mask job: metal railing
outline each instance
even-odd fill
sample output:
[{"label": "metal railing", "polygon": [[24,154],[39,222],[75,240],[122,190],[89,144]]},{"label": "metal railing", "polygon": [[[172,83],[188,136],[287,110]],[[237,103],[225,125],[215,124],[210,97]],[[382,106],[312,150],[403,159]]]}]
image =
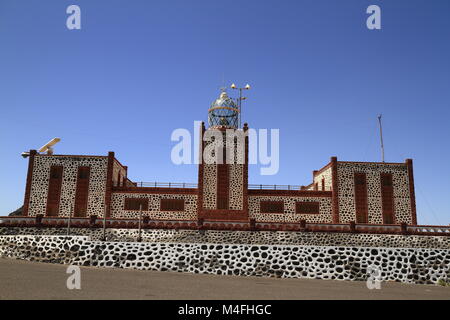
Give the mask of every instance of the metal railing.
[{"label": "metal railing", "polygon": [[[198,183],[188,183],[166,182],[132,182],[137,187],[172,188],[198,188]],[[274,185],[256,184],[249,184],[248,189],[271,190],[301,190],[301,186],[297,185],[280,185],[272,184]]]},{"label": "metal railing", "polygon": [[138,187],[145,187],[164,188],[196,188],[199,186],[195,183],[187,183],[159,182],[134,182],[135,186]]},{"label": "metal railing", "polygon": [[[450,236],[450,226],[430,226],[422,225],[416,226],[406,225],[386,225],[364,224],[350,224],[312,223],[306,222],[301,226],[301,222],[297,223],[283,222],[255,222],[256,229],[261,231],[268,230],[286,230],[285,227],[301,227],[302,229],[317,232],[348,232],[398,234],[429,235]],[[15,227],[20,226],[27,227],[34,227],[39,224],[36,217],[26,217],[16,216],[14,217],[4,216],[0,218],[0,227],[10,226]],[[154,224],[154,228],[165,227],[171,228],[177,223],[179,228],[198,224],[198,220],[164,220],[148,219],[147,224]],[[108,228],[122,228],[124,223],[129,227],[138,227],[138,219],[137,215],[136,218],[117,219],[111,218],[107,218]],[[56,227],[64,227],[68,225],[69,221],[68,217],[42,217],[41,222],[41,226]],[[221,225],[225,226],[230,225],[248,227],[251,222],[235,221],[210,221],[206,220],[201,223],[208,229]],[[89,227],[91,218],[87,218],[71,217],[70,227]],[[100,225],[102,218],[96,218],[93,223]]]},{"label": "metal railing", "polygon": [[272,185],[254,184],[248,184],[248,189],[270,190],[300,190],[301,188],[301,186],[297,185],[275,185],[277,184]]}]

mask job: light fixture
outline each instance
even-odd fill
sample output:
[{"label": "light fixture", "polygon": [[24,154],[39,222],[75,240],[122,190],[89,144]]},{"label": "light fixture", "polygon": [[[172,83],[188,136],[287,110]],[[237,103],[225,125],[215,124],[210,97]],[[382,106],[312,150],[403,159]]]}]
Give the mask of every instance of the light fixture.
[{"label": "light fixture", "polygon": [[242,90],[248,90],[252,87],[248,84],[246,84],[246,86],[242,88],[243,87],[239,87],[239,88],[234,84],[236,83],[232,83],[230,87],[233,89],[239,90],[239,98],[236,99],[238,104],[239,110],[239,127],[241,127],[242,109],[242,101],[247,99],[247,98],[242,96]]},{"label": "light fixture", "polygon": [[30,152],[22,152],[21,155],[23,158],[28,158],[30,156]]}]

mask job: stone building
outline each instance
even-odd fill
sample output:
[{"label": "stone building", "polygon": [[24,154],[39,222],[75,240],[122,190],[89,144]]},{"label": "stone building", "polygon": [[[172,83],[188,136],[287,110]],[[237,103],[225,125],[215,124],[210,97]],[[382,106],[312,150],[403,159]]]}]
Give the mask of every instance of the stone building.
[{"label": "stone building", "polygon": [[[223,149],[214,162],[198,164],[198,184],[145,184],[129,181],[127,174],[128,168],[116,160],[114,152],[101,156],[40,154],[35,150],[30,151],[25,197],[22,215],[32,217],[40,215],[44,217],[104,217],[115,219],[136,219],[141,209],[144,217],[154,220],[211,221],[235,221],[259,223],[315,223],[400,224],[417,225],[412,160],[408,159],[403,163],[384,163],[339,161],[335,156],[321,169],[313,172],[313,181],[309,186],[296,188],[288,187],[282,190],[278,186],[271,189],[248,185],[248,139],[245,135],[248,129],[247,123],[240,127],[240,105],[223,92],[209,109],[207,130],[202,124],[201,132],[202,136],[213,131],[224,132],[231,129],[238,134],[245,134],[242,148],[234,141],[224,140]],[[202,154],[209,143],[203,141],[200,146]],[[216,160],[229,155],[233,162]],[[244,162],[236,161],[243,158]]]}]

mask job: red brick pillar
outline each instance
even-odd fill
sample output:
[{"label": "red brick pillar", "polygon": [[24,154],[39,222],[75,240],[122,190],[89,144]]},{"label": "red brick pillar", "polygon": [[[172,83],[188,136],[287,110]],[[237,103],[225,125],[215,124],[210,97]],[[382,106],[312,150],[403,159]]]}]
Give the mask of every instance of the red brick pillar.
[{"label": "red brick pillar", "polygon": [[338,188],[339,184],[338,182],[337,157],[331,157],[332,182],[332,211],[333,223],[339,223],[340,219],[339,218],[339,195]]},{"label": "red brick pillar", "polygon": [[409,183],[410,202],[411,208],[411,217],[412,225],[417,225],[416,203],[415,196],[414,178],[413,173],[413,160],[411,159],[406,159],[405,163],[406,163],[408,173]]},{"label": "red brick pillar", "polygon": [[102,215],[105,214],[107,218],[110,217],[111,205],[112,192],[113,182],[113,168],[115,156],[114,152],[109,152],[108,154],[107,169],[107,179],[106,186],[105,199],[105,203],[106,209]]},{"label": "red brick pillar", "polygon": [[25,192],[23,208],[22,215],[24,216],[28,216],[29,214],[29,204],[31,193],[31,188],[33,173],[34,164],[35,156],[38,152],[35,150],[30,150],[29,155],[28,171],[27,176]]}]

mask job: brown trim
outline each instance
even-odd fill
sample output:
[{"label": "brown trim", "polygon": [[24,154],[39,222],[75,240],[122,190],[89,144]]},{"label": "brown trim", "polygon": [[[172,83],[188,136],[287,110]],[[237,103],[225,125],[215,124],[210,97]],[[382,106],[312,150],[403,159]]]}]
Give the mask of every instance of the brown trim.
[{"label": "brown trim", "polygon": [[[382,205],[381,211],[382,213],[383,224],[390,224],[386,222],[386,216],[389,216],[392,220],[392,224],[396,224],[397,219],[395,210],[394,191],[393,181],[393,177],[392,173],[380,173],[380,185]],[[390,178],[390,185],[384,185],[383,182],[384,177]],[[387,211],[389,204],[391,207],[391,212]]]},{"label": "brown trim", "polygon": [[249,197],[260,196],[277,196],[300,197],[325,197],[327,198],[332,197],[332,191],[324,191],[302,190],[282,190],[252,189],[248,189],[248,193]]},{"label": "brown trim", "polygon": [[[49,175],[47,195],[47,202],[46,207],[45,216],[52,217],[59,215],[60,204],[61,200],[61,193],[63,181],[64,173],[64,167],[61,165],[52,165],[49,171]],[[57,174],[57,177],[54,177],[54,174]]]},{"label": "brown trim", "polygon": [[164,198],[160,199],[160,211],[163,212],[184,212],[185,210],[185,199],[173,199]]},{"label": "brown trim", "polygon": [[352,161],[338,161],[339,163],[343,163],[360,164],[372,164],[389,165],[404,165],[404,163],[386,162],[370,162]]},{"label": "brown trim", "polygon": [[139,211],[140,209],[141,204],[142,206],[142,211],[149,211],[149,198],[134,198],[128,197],[124,199],[123,206],[123,210],[126,211]]},{"label": "brown trim", "polygon": [[107,156],[88,155],[67,155],[57,154],[59,155],[38,154],[39,156],[44,157],[73,157],[90,158],[107,158]]},{"label": "brown trim", "polygon": [[204,143],[203,138],[205,130],[205,126],[204,122],[201,122],[200,130],[200,134],[199,141],[200,141],[199,146],[198,157],[199,155],[198,176],[198,187],[197,191],[198,193],[197,200],[197,219],[198,219],[202,216],[203,208],[203,186],[204,166],[203,159]]},{"label": "brown trim", "polygon": [[[229,194],[230,184],[229,186],[230,180],[229,176],[230,174],[230,169],[228,164],[217,164],[216,167],[217,180],[216,187],[216,209],[229,209]],[[226,153],[225,146],[223,152],[224,158]]]},{"label": "brown trim", "polygon": [[[296,201],[295,204],[295,213],[298,214],[308,214],[306,215],[315,214],[320,214],[320,202],[316,201]],[[309,212],[300,212],[302,211],[301,208],[302,205],[305,205],[308,209],[303,211],[311,211]]]},{"label": "brown trim", "polygon": [[407,171],[408,169],[409,187],[410,197],[411,213],[412,225],[417,225],[417,216],[416,209],[415,190],[414,182],[413,167],[413,160],[411,159],[406,159]]},{"label": "brown trim", "polygon": [[368,201],[367,180],[366,173],[362,172],[354,172],[354,193],[355,215],[355,222],[359,224],[364,223],[368,223]]},{"label": "brown trim", "polygon": [[[284,208],[284,201],[262,200],[259,203],[259,213],[266,214],[283,214],[285,213]],[[275,206],[279,206],[278,209],[280,210],[275,210],[277,209],[273,207]]]},{"label": "brown trim", "polygon": [[249,219],[248,200],[248,167],[249,145],[248,128],[249,130],[248,123],[244,123],[243,130],[245,134],[245,161],[243,171],[243,212],[247,220]]},{"label": "brown trim", "polygon": [[22,215],[24,216],[28,216],[29,214],[29,204],[31,193],[31,187],[33,175],[34,164],[35,156],[38,152],[35,150],[30,150],[29,160],[28,164],[28,168],[26,184],[25,191],[23,209]]},{"label": "brown trim", "polygon": [[155,194],[198,194],[198,189],[194,188],[161,188],[155,187],[157,188],[151,187],[129,187],[124,186],[120,187],[113,187],[112,189],[112,193],[132,193]]},{"label": "brown trim", "polygon": [[330,164],[331,164],[332,176],[332,211],[333,223],[339,223],[339,190],[338,171],[338,167],[337,169],[338,164],[337,157],[331,157]]},{"label": "brown trim", "polygon": [[199,211],[199,218],[202,218],[209,221],[215,221],[219,220],[230,221],[249,221],[248,218],[248,213],[243,210],[226,210],[208,209],[204,209],[201,211]]},{"label": "brown trim", "polygon": [[[299,222],[292,223],[284,222],[272,222],[254,221],[254,228],[251,227],[251,222],[245,219],[241,220],[234,216],[230,218],[205,220],[199,225],[205,230],[240,230],[253,231],[257,230],[262,231],[299,231],[337,233],[348,233],[352,231],[349,224],[340,224]],[[8,216],[2,216],[3,224],[6,227],[46,227],[67,228],[67,217],[42,217],[40,226],[36,217]],[[165,220],[151,219],[147,216],[143,216],[147,218],[144,228],[165,229],[200,229],[197,220],[172,219]],[[401,224],[390,225],[378,224],[353,224],[354,229],[357,233],[380,234],[405,234],[405,223]],[[420,235],[446,237],[450,237],[450,232],[444,231],[430,230],[430,228],[436,228],[450,230],[450,226],[442,226],[420,225],[418,226],[406,226],[406,231],[408,235]],[[138,219],[136,218],[121,218],[107,219],[107,228],[138,228]],[[89,218],[72,218],[71,222],[71,226],[75,228],[85,228],[92,227],[91,220],[96,220]],[[97,219],[95,227],[102,227],[102,222]]]},{"label": "brown trim", "polygon": [[110,217],[111,207],[112,190],[113,186],[113,168],[115,159],[114,152],[108,152],[107,173],[106,190],[105,195],[105,199],[106,213],[104,210],[106,217]]},{"label": "brown trim", "polygon": [[[74,206],[73,217],[86,217],[88,208],[89,191],[90,181],[90,166],[79,166],[77,173],[76,186]],[[81,176],[83,172],[88,176],[84,178],[80,178],[80,174]]]}]

